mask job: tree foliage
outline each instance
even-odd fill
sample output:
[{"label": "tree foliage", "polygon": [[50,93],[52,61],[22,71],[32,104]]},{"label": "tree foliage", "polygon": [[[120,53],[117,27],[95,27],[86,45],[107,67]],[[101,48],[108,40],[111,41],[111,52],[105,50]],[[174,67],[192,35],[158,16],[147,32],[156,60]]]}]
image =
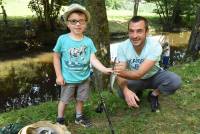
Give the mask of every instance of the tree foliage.
[{"label": "tree foliage", "polygon": [[158,14],[160,18],[160,20],[163,26],[163,30],[166,31],[170,31],[173,27],[174,23],[173,25],[174,21],[172,21],[172,16],[174,13],[175,11],[178,18],[179,15],[180,17],[180,10],[179,10],[173,7],[175,7],[175,3],[177,6],[178,7],[180,7],[180,5],[177,5],[177,4],[181,4],[179,2],[181,1],[179,0],[169,0],[171,1],[165,0],[147,0],[147,2],[154,2],[156,5],[156,9],[154,9],[154,12]]},{"label": "tree foliage", "polygon": [[85,0],[68,0],[67,3],[69,5],[73,3],[77,3],[83,5],[85,5]]},{"label": "tree foliage", "polygon": [[198,0],[163,0],[145,0],[148,2],[152,2],[156,4],[156,9],[153,11],[159,15],[161,23],[163,26],[163,30],[166,31],[170,31],[174,29],[174,28],[178,28],[181,24],[183,15],[184,16],[188,16],[187,17],[189,20],[192,14],[193,15],[200,3],[200,1]]},{"label": "tree foliage", "polygon": [[29,3],[28,7],[33,11],[36,13],[37,17],[41,27],[43,28],[50,29],[52,31],[54,31],[55,30],[55,26],[56,20],[59,14],[59,12],[61,8],[62,2],[64,1],[60,0],[31,0]]},{"label": "tree foliage", "polygon": [[182,3],[181,6],[182,10],[183,8],[182,13],[183,15],[187,15],[186,16],[187,21],[190,21],[191,17],[195,15],[196,13],[196,12],[200,6],[200,1],[198,0],[182,0],[183,5]]},{"label": "tree foliage", "polygon": [[107,7],[111,9],[119,9],[123,7],[123,0],[107,0],[105,1],[106,7]]}]

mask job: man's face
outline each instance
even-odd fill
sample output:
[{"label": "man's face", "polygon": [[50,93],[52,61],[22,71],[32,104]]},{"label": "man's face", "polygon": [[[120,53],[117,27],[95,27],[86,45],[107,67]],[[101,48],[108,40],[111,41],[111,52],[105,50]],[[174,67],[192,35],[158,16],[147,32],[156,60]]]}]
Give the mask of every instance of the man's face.
[{"label": "man's face", "polygon": [[68,20],[67,25],[71,32],[71,33],[76,34],[81,34],[85,31],[87,22],[86,23],[86,19],[85,14],[79,13],[72,13],[68,18]]},{"label": "man's face", "polygon": [[136,22],[130,22],[128,32],[129,38],[131,41],[133,45],[133,46],[137,47],[138,45],[138,47],[144,45],[146,39],[147,33],[148,35],[148,30],[145,29],[145,22],[143,21],[140,21]]}]

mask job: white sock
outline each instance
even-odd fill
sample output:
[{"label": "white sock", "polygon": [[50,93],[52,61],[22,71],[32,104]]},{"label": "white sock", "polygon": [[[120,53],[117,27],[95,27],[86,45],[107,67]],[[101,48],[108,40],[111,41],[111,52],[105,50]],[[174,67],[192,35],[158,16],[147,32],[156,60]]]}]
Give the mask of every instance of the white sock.
[{"label": "white sock", "polygon": [[76,118],[80,118],[78,117],[82,116],[82,113],[77,112],[76,114]]}]

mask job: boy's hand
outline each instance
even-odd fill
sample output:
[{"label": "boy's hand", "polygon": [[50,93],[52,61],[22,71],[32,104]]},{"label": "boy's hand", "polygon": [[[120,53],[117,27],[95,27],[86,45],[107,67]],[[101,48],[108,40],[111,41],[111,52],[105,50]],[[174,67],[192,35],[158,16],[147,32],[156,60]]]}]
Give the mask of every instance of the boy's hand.
[{"label": "boy's hand", "polygon": [[108,75],[112,73],[113,73],[113,72],[112,68],[105,68],[104,72],[102,73],[108,74]]},{"label": "boy's hand", "polygon": [[56,80],[56,82],[57,84],[62,86],[65,85],[65,82],[62,76],[61,77],[57,77]]}]

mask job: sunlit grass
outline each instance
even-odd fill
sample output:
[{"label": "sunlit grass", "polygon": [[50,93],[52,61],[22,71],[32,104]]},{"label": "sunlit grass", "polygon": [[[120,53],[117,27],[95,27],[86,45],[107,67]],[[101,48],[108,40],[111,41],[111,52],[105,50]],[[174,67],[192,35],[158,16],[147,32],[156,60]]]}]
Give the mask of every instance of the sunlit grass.
[{"label": "sunlit grass", "polygon": [[40,54],[34,57],[27,57],[19,59],[5,61],[1,61],[0,68],[0,76],[6,76],[9,72],[9,70],[13,67],[20,66],[25,64],[34,63],[36,64],[37,62],[44,63],[51,63],[52,61],[52,53],[44,53]]},{"label": "sunlit grass", "polygon": [[28,16],[33,15],[32,11],[28,8],[28,5],[29,1],[27,0],[5,0],[4,2],[3,0],[4,6],[5,7],[8,17],[11,16],[24,16],[24,17]]},{"label": "sunlit grass", "polygon": [[[34,14],[28,7],[28,5],[29,1],[23,0],[7,0],[3,2],[3,4],[7,12],[8,16],[23,16],[25,17],[34,15]],[[127,10],[122,9],[118,10],[113,10],[107,9],[107,14],[110,19],[112,19],[112,17],[121,16],[132,16],[133,14],[133,6],[135,5],[128,5],[126,6],[130,8]],[[138,15],[149,16],[155,16],[155,13],[153,13],[153,9],[155,8],[155,5],[151,3],[141,3],[139,4]],[[62,7],[66,10],[66,7]]]}]

